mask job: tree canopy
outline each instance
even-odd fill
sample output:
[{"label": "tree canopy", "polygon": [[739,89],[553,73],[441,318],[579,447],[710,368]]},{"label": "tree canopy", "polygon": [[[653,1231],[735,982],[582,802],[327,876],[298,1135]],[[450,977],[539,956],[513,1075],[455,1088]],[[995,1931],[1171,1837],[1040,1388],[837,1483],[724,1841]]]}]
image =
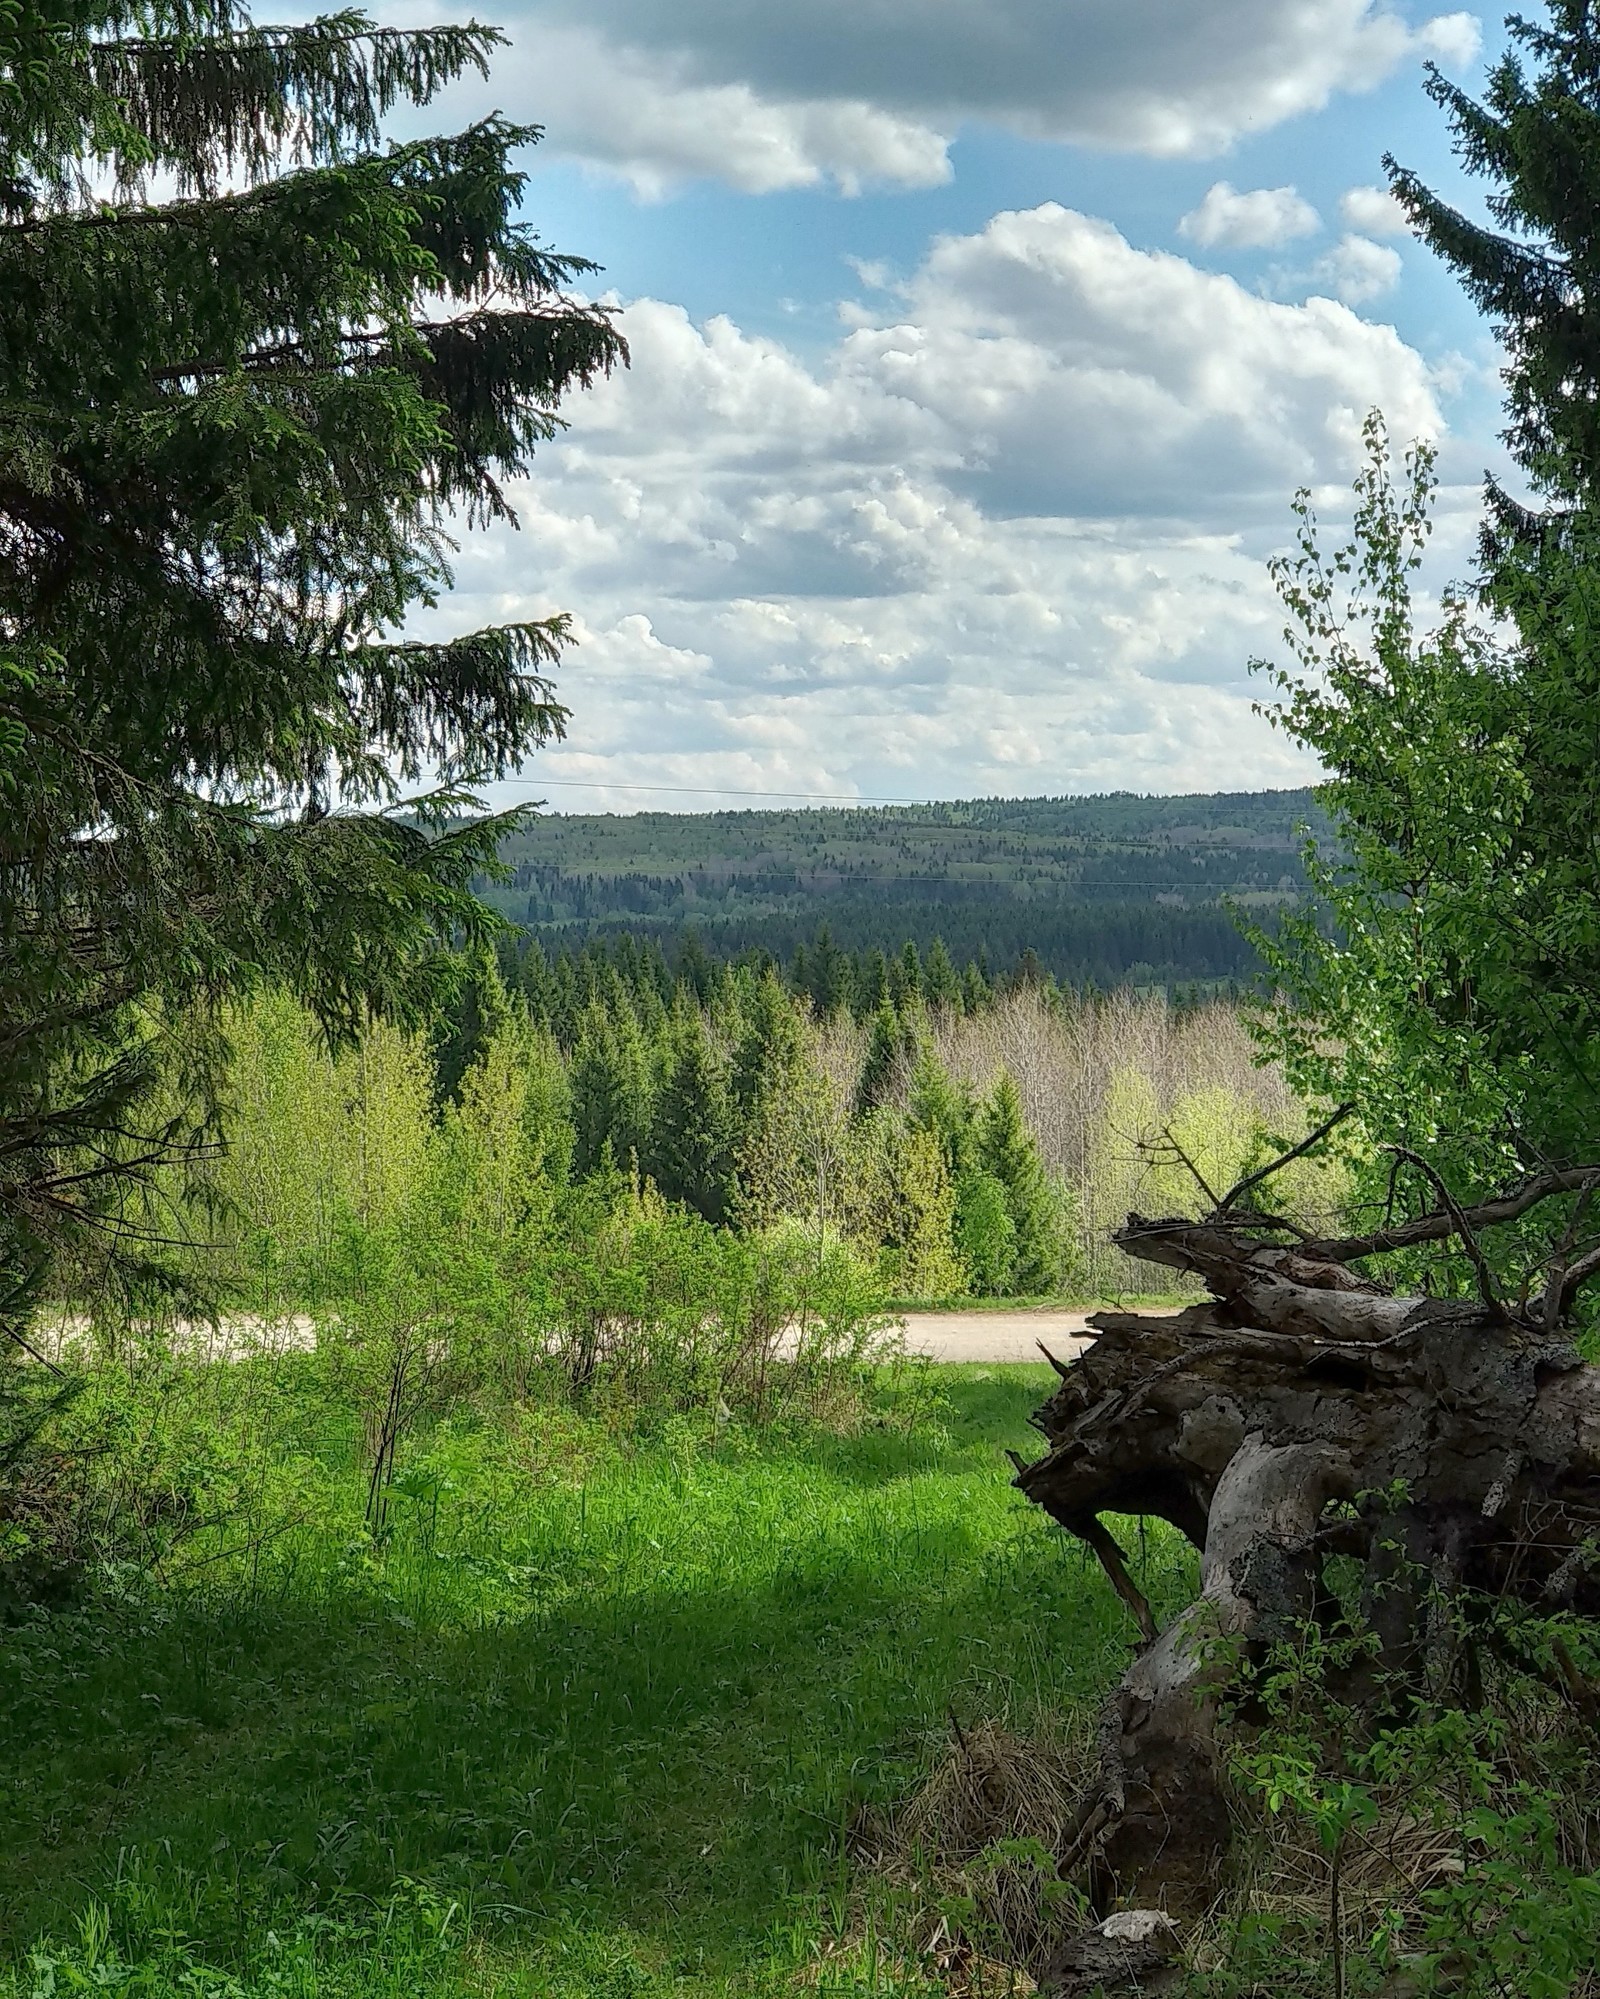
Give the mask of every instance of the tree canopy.
[{"label": "tree canopy", "polygon": [[525,177],[513,162],[539,131],[491,117],[456,135],[384,143],[385,115],[486,64],[501,36],[477,23],[410,34],[345,11],[298,27],[259,28],[230,0],[21,0],[0,12],[0,1018],[0,1309],[19,1310],[61,1242],[88,1227],[114,1242],[116,1189],[204,1131],[203,1099],[157,1101],[155,1048],[178,1017],[269,975],[302,994],[328,1029],[347,1032],[367,1009],[415,1018],[449,982],[453,946],[483,937],[492,920],[469,886],[505,827],[477,812],[473,786],[512,770],[564,723],[548,674],[569,632],[561,617],[424,641],[407,624],[449,586],[453,529],[515,519],[507,489],[557,428],[560,397],[626,357],[610,315],[570,293],[594,266],[549,250],[517,215]]},{"label": "tree canopy", "polygon": [[1422,238],[1453,269],[1476,304],[1490,317],[1507,351],[1507,442],[1536,485],[1562,502],[1591,501],[1600,485],[1600,251],[1592,222],[1600,195],[1600,32],[1590,0],[1550,0],[1544,25],[1512,16],[1508,50],[1492,71],[1481,103],[1429,65],[1427,88],[1447,114],[1458,156],[1470,173],[1490,183],[1487,206],[1494,227],[1475,221],[1431,191],[1414,171],[1386,158],[1392,188]]},{"label": "tree canopy", "polygon": [[[1600,689],[1600,276],[1591,221],[1600,199],[1600,36],[1585,0],[1552,0],[1545,25],[1513,20],[1510,51],[1492,72],[1482,104],[1431,71],[1428,89],[1446,110],[1463,164],[1489,184],[1490,227],[1471,220],[1390,160],[1391,183],[1417,229],[1495,320],[1507,350],[1508,444],[1547,510],[1525,509],[1491,483],[1482,570],[1473,588],[1451,591],[1428,629],[1417,575],[1428,539],[1434,483],[1432,452],[1420,446],[1396,478],[1381,424],[1372,422],[1350,542],[1329,550],[1302,494],[1298,550],[1276,567],[1295,664],[1278,672],[1280,722],[1331,774],[1324,791],[1339,841],[1313,872],[1334,923],[1293,922],[1263,948],[1295,1006],[1278,1013],[1272,1032],[1300,1085],[1358,1106],[1370,1136],[1400,1150],[1378,1163],[1371,1191],[1388,1203],[1419,1150],[1459,1188],[1478,1190],[1593,1158],[1600,1147],[1600,788],[1595,751]],[[1532,1228],[1584,1231],[1583,1212],[1552,1205]]]}]

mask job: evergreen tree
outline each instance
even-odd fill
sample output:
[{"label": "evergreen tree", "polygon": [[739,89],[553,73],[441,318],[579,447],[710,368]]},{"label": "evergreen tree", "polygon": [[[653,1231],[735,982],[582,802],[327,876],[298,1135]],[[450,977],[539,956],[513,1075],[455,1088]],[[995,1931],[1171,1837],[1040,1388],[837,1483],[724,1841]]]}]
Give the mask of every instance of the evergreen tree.
[{"label": "evergreen tree", "polygon": [[[566,389],[613,365],[624,350],[607,315],[568,296],[593,266],[549,252],[515,216],[525,180],[510,162],[538,133],[491,118],[456,136],[378,145],[384,116],[485,65],[500,36],[477,26],[403,33],[349,12],[299,26],[256,28],[232,0],[27,0],[0,13],[0,611],[0,1066],[0,1314],[15,1314],[65,1236],[114,1225],[117,1190],[191,1142],[205,1111],[162,1123],[151,1108],[163,1047],[155,1023],[188,1017],[267,977],[289,984],[335,1034],[353,1035],[369,1009],[417,1021],[451,988],[456,943],[482,944],[492,920],[470,888],[506,828],[476,816],[472,786],[513,770],[563,723],[547,677],[568,630],[559,617],[425,644],[396,636],[449,582],[447,524],[510,517],[505,482],[524,475]],[[393,809],[429,772],[432,797]]]},{"label": "evergreen tree", "polygon": [[935,936],[930,947],[924,970],[924,985],[929,1005],[953,1012],[962,1011],[962,988],[960,980],[941,936]]},{"label": "evergreen tree", "polygon": [[575,968],[570,953],[564,950],[557,961],[547,987],[548,1020],[559,1044],[567,1049],[573,1048],[578,1037],[582,1005]]},{"label": "evergreen tree", "polygon": [[571,1072],[572,1115],[575,1132],[573,1169],[581,1176],[597,1170],[608,1156],[620,1168],[647,1157],[652,1132],[654,1087],[649,1051],[630,1010],[613,1012],[594,1004],[584,1012]]},{"label": "evergreen tree", "polygon": [[923,1040],[916,1047],[908,1095],[907,1119],[913,1127],[933,1133],[941,1144],[951,1175],[958,1180],[974,1162],[972,1148],[975,1108],[969,1085],[954,1083],[930,1041]]},{"label": "evergreen tree", "polygon": [[[1507,442],[1536,485],[1565,505],[1590,505],[1600,493],[1600,243],[1593,222],[1600,205],[1600,30],[1592,0],[1549,0],[1546,27],[1514,16],[1508,23],[1510,47],[1491,73],[1481,104],[1429,66],[1427,89],[1446,112],[1458,156],[1470,172],[1490,181],[1489,211],[1497,227],[1475,222],[1428,189],[1415,173],[1385,158],[1392,188],[1423,240],[1453,269],[1476,304],[1491,317],[1507,350]],[[1525,531],[1532,521],[1492,488],[1501,521]]]},{"label": "evergreen tree", "polygon": [[1046,975],[1036,951],[1031,945],[1023,949],[1011,979],[1012,988],[1017,990],[1035,988],[1044,984]]},{"label": "evergreen tree", "polygon": [[534,1022],[550,1026],[550,988],[551,972],[544,952],[537,940],[527,940],[526,947],[517,957],[514,976],[508,982],[522,997]]},{"label": "evergreen tree", "polygon": [[924,992],[923,969],[915,940],[908,937],[890,974],[891,994],[895,1004],[902,1012],[922,1001]]},{"label": "evergreen tree", "polygon": [[719,967],[713,964],[697,932],[690,927],[681,934],[676,959],[676,983],[688,988],[698,1003],[703,1006],[710,1001],[717,982]]},{"label": "evergreen tree", "polygon": [[969,961],[962,976],[962,1010],[968,1015],[976,1015],[988,1005],[992,996],[983,972],[975,961]]},{"label": "evergreen tree", "polygon": [[1051,1291],[1059,1280],[1062,1266],[1061,1207],[1023,1116],[1020,1096],[1011,1075],[1002,1069],[976,1123],[975,1163],[1003,1187],[1016,1238],[1011,1273],[1014,1288],[1023,1293]]},{"label": "evergreen tree", "polygon": [[818,1020],[828,1019],[848,1002],[852,982],[849,957],[835,944],[829,926],[823,923],[817,931],[809,961],[808,987]]},{"label": "evergreen tree", "polygon": [[959,1295],[965,1287],[965,1273],[955,1251],[956,1195],[943,1150],[934,1133],[909,1126],[900,1133],[893,1150],[894,1205],[888,1240],[890,1268],[899,1289],[908,1297],[934,1300]]},{"label": "evergreen tree", "polygon": [[855,988],[854,1011],[858,1020],[870,1019],[884,1006],[892,1004],[887,962],[882,948],[874,947],[858,961]]},{"label": "evergreen tree", "polygon": [[853,1115],[860,1120],[882,1107],[892,1095],[902,1070],[906,1054],[904,1025],[892,1005],[886,1000],[874,1014],[853,1101]]},{"label": "evergreen tree", "polygon": [[800,1022],[793,1002],[770,971],[756,981],[746,997],[735,1046],[730,1080],[732,1100],[741,1124],[748,1129],[760,1115],[766,1103],[791,1082],[803,1059]]},{"label": "evergreen tree", "polygon": [[972,1291],[979,1296],[1005,1296],[1013,1291],[1017,1257],[1017,1233],[1005,1187],[994,1175],[974,1166],[963,1173],[957,1183],[954,1239]]},{"label": "evergreen tree", "polygon": [[511,1019],[510,999],[494,959],[486,954],[469,969],[437,1024],[434,1039],[436,1097],[441,1104],[457,1100],[465,1077],[495,1038],[504,1034]]},{"label": "evergreen tree", "polygon": [[714,1224],[726,1219],[734,1180],[734,1121],[725,1068],[708,1035],[703,1015],[697,1007],[680,1007],[672,1023],[666,1052],[667,1064],[653,1114],[650,1154],[651,1171],[665,1197],[685,1202]]}]

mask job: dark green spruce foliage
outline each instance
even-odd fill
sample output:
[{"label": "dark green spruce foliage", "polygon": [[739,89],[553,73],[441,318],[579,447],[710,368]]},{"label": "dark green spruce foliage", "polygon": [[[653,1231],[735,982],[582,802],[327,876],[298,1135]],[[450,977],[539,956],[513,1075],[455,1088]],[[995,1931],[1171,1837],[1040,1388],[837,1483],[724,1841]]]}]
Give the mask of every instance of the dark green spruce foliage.
[{"label": "dark green spruce foliage", "polygon": [[908,938],[895,965],[890,970],[889,977],[891,994],[897,1006],[902,1009],[919,1004],[924,996],[922,963],[915,941]]},{"label": "dark green spruce foliage", "polygon": [[857,1118],[864,1118],[890,1101],[904,1072],[909,1054],[915,1047],[915,1035],[887,996],[873,1017],[857,1083],[853,1108]]},{"label": "dark green spruce foliage", "polygon": [[961,982],[942,938],[936,936],[931,944],[924,967],[924,991],[930,1005],[959,1013],[962,1009],[963,994]]},{"label": "dark green spruce foliage", "polygon": [[1062,1253],[1061,1202],[1048,1177],[1034,1139],[1026,1125],[1016,1084],[1008,1073],[1002,1070],[975,1122],[973,1153],[978,1172],[991,1178],[1004,1192],[1005,1205],[1015,1236],[1009,1288],[1020,1293],[1040,1293],[1052,1289],[1061,1277]]},{"label": "dark green spruce foliage", "polygon": [[742,1127],[752,1128],[775,1098],[797,1078],[803,1059],[800,1024],[794,1006],[771,971],[755,984],[741,1018],[733,1054],[730,1084],[733,1106]]},{"label": "dark green spruce foliage", "polygon": [[[567,632],[560,618],[425,643],[403,637],[409,614],[445,591],[451,527],[511,516],[505,490],[556,427],[559,398],[623,356],[608,315],[566,295],[592,266],[550,252],[514,217],[524,181],[510,160],[537,132],[490,119],[454,136],[381,144],[383,116],[486,64],[500,36],[476,25],[405,34],[346,12],[299,27],[258,29],[228,0],[20,0],[0,12],[0,801],[0,1139],[0,1308],[11,1322],[62,1242],[98,1222],[114,1236],[116,1190],[204,1126],[154,1102],[163,1020],[269,976],[290,984],[336,1032],[371,1008],[416,1019],[449,987],[452,946],[485,936],[490,915],[470,889],[507,827],[471,818],[473,784],[512,769],[562,726],[547,675]],[[423,780],[435,787],[427,806],[395,809]]]},{"label": "dark green spruce foliage", "polygon": [[947,1168],[957,1183],[974,1164],[973,1138],[977,1109],[969,1085],[954,1082],[930,1040],[925,1038],[915,1047],[907,1097],[907,1115],[912,1127],[936,1134],[944,1151]]},{"label": "dark green spruce foliage", "polygon": [[1065,1236],[1061,1194],[1051,1182],[1024,1119],[1020,1095],[1011,1076],[1002,1069],[987,1099],[977,1102],[969,1085],[953,1080],[930,1043],[924,1042],[917,1053],[908,1091],[907,1114],[911,1126],[937,1135],[956,1191],[955,1241],[973,1289],[983,1295],[1039,1294],[1054,1289],[1064,1277]]},{"label": "dark green spruce foliage", "polygon": [[631,1008],[609,1008],[597,1000],[584,1013],[571,1071],[572,1108],[575,1131],[574,1168],[581,1177],[595,1170],[608,1158],[624,1171],[649,1161],[655,1106],[655,1093],[649,1049]]},{"label": "dark green spruce foliage", "polygon": [[683,1201],[713,1223],[725,1220],[734,1184],[735,1121],[726,1068],[698,1009],[682,1006],[673,1020],[666,1046],[666,1070],[655,1105],[650,1155],[653,1177],[667,1199]]},{"label": "dark green spruce foliage", "polygon": [[1600,205],[1600,30],[1592,0],[1550,0],[1544,26],[1513,16],[1508,50],[1491,73],[1481,103],[1430,67],[1428,89],[1448,117],[1458,155],[1469,171],[1489,182],[1491,226],[1473,221],[1429,190],[1414,172],[1386,159],[1392,187],[1424,241],[1453,269],[1474,301],[1490,317],[1507,350],[1507,442],[1536,485],[1563,504],[1590,504],[1600,486],[1600,240],[1593,222]]}]

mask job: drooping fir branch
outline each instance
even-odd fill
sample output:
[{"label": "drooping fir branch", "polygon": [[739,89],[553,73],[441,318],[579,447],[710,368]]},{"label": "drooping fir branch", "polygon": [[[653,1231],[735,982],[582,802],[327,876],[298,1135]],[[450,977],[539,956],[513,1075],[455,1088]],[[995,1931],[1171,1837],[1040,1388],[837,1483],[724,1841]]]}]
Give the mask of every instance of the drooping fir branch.
[{"label": "drooping fir branch", "polygon": [[[1562,507],[1591,498],[1600,487],[1600,240],[1593,223],[1600,192],[1600,32],[1590,0],[1550,0],[1548,28],[1511,18],[1512,50],[1493,68],[1480,102],[1430,67],[1426,88],[1445,113],[1457,155],[1470,173],[1487,182],[1491,224],[1478,223],[1433,193],[1415,173],[1386,157],[1390,185],[1419,236],[1454,270],[1470,296],[1494,321],[1509,354],[1507,441],[1525,472]],[[1491,488],[1501,527],[1532,532],[1534,519]]]},{"label": "drooping fir branch", "polygon": [[0,16],[0,70],[14,82],[0,120],[0,178],[12,189],[6,205],[14,213],[81,203],[88,196],[95,165],[125,191],[136,190],[151,171],[169,171],[183,188],[211,194],[230,177],[258,181],[283,165],[335,160],[378,143],[383,117],[400,102],[420,105],[469,68],[486,75],[490,53],[505,37],[478,23],[413,32],[378,27],[365,15],[350,9],[298,26],[255,28],[235,6],[198,9],[166,32],[120,32],[143,25],[132,9],[21,2],[13,18]]}]

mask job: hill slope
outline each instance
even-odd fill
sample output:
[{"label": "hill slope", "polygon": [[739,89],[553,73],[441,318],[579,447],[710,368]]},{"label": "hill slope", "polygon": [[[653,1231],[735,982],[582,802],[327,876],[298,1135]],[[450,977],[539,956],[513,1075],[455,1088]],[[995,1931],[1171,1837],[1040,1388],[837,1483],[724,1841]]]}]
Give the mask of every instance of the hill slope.
[{"label": "hill slope", "polygon": [[488,889],[491,899],[551,949],[625,931],[669,940],[690,928],[716,956],[760,948],[785,961],[826,922],[836,943],[851,952],[942,938],[956,962],[979,957],[1002,973],[1029,949],[1061,979],[1102,984],[1228,980],[1249,976],[1254,960],[1228,913],[1225,898],[1260,912],[1301,894],[1300,827],[1321,822],[1309,790],[1253,793],[985,800],[920,806],[615,815],[552,814],[505,844],[511,882]]}]

